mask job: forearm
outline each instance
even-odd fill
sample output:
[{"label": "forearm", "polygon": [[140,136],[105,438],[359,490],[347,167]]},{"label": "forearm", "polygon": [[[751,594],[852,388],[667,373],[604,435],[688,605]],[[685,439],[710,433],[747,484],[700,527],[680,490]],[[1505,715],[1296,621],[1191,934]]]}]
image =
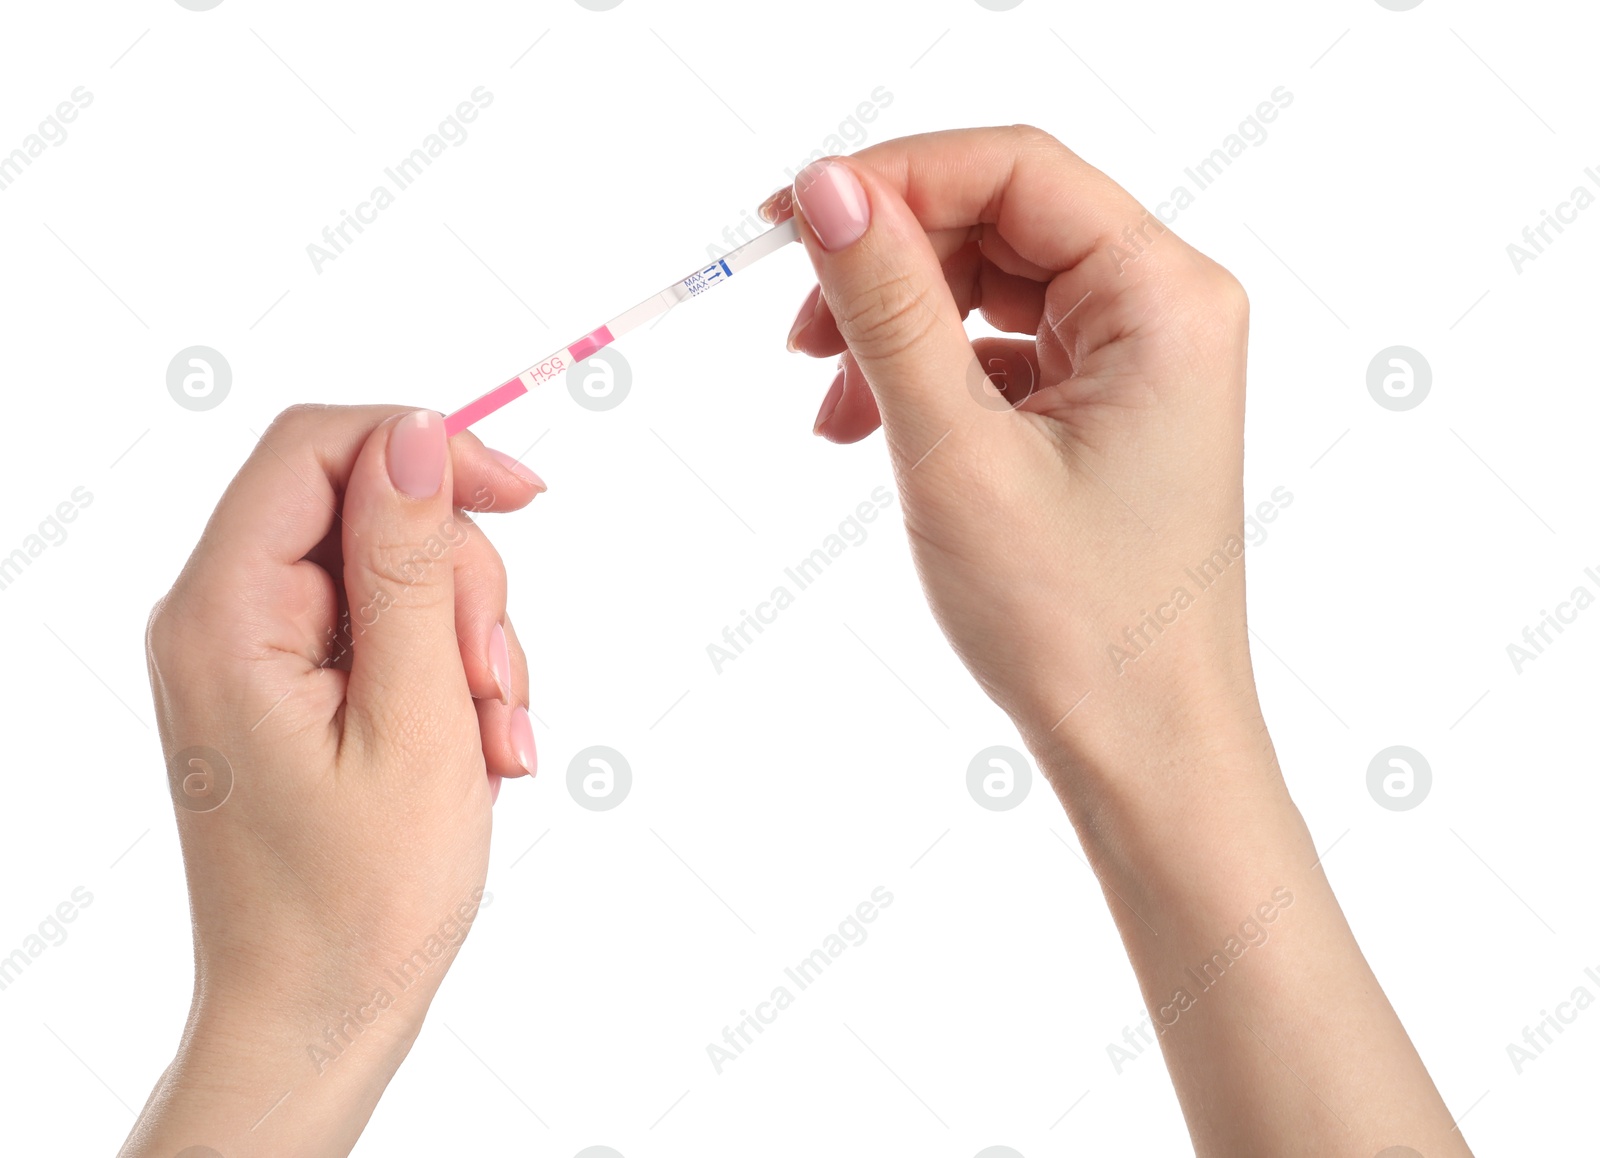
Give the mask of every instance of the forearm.
[{"label": "forearm", "polygon": [[[1199,1156],[1370,1154],[1402,1143],[1434,1158],[1470,1155],[1423,1064],[1359,949],[1322,869],[1306,826],[1283,785],[1264,728],[1230,724],[1183,736],[1151,728],[1137,750],[1123,740],[1106,744],[1105,765],[1041,745],[1041,760],[1061,795],[1107,896],[1150,1011],[1149,1034],[1160,1043]],[[1249,720],[1254,704],[1231,719]]]}]

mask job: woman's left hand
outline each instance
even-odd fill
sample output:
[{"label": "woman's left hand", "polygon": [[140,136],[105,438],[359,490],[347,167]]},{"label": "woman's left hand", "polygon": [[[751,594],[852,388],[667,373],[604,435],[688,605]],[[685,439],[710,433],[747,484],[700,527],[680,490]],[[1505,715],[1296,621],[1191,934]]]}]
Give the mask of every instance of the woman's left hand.
[{"label": "woman's left hand", "polygon": [[447,443],[439,414],[382,407],[301,407],[279,417],[230,486],[182,574],[152,614],[147,634],[150,675],[187,869],[195,940],[196,988],[183,1042],[122,1154],[168,1156],[200,1143],[226,1155],[345,1155],[414,1039],[430,1001],[477,914],[486,874],[492,803],[501,778],[535,770],[524,657],[505,615],[506,575],[498,554],[463,510],[506,511],[523,507],[544,487],[536,475],[465,434]]}]

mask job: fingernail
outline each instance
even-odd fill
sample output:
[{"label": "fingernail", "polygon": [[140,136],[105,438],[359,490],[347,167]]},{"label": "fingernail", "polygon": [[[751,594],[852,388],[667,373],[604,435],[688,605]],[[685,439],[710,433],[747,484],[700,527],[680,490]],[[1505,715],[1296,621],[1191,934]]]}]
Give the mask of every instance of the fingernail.
[{"label": "fingernail", "polygon": [[820,434],[823,426],[828,422],[838,405],[843,393],[845,378],[845,371],[841,369],[833,381],[823,400],[814,423],[813,434]]},{"label": "fingernail", "polygon": [[819,284],[811,292],[798,312],[787,339],[786,344],[788,350],[795,353],[798,349],[798,338],[810,325],[815,318],[820,300],[821,289]]},{"label": "fingernail", "polygon": [[492,772],[488,774],[489,787],[491,795],[491,804],[492,806],[497,802],[503,778],[501,775]]},{"label": "fingernail", "polygon": [[776,222],[790,211],[792,207],[792,186],[783,186],[768,196],[761,205],[758,212],[763,219],[770,223]]},{"label": "fingernail", "polygon": [[865,233],[870,219],[869,205],[864,188],[848,166],[838,161],[820,160],[806,167],[796,180],[795,191],[800,207],[825,249],[835,251],[848,247]]},{"label": "fingernail", "polygon": [[420,410],[403,417],[392,428],[387,454],[388,468],[392,483],[399,491],[415,499],[427,499],[437,493],[442,483],[446,456],[446,443],[442,417],[436,412]]},{"label": "fingernail", "polygon": [[491,673],[500,692],[500,699],[503,704],[510,705],[512,672],[506,635],[502,624],[496,623],[492,629],[489,645],[488,658]]},{"label": "fingernail", "polygon": [[536,773],[537,760],[533,729],[527,709],[519,705],[512,712],[510,723],[510,741],[513,754],[519,764],[531,775]]},{"label": "fingernail", "polygon": [[548,489],[542,478],[515,458],[503,452],[490,448],[489,452],[499,464],[523,481],[533,485],[540,493]]}]

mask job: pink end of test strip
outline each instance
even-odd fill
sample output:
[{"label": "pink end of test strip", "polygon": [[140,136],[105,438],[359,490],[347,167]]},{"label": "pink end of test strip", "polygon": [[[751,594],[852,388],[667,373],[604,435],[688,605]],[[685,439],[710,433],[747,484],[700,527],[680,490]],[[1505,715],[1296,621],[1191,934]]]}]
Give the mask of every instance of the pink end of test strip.
[{"label": "pink end of test strip", "polygon": [[531,386],[539,385],[587,358],[613,341],[613,335],[605,325],[580,338],[568,347],[447,416],[445,420],[446,436],[452,437],[526,393]]}]

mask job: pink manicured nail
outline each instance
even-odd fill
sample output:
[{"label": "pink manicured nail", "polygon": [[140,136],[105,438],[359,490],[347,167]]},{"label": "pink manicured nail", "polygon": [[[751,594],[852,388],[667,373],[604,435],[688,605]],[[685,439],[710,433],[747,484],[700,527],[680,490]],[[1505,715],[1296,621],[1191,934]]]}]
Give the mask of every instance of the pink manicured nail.
[{"label": "pink manicured nail", "polygon": [[810,293],[797,314],[788,336],[786,344],[788,350],[795,353],[798,349],[797,339],[810,326],[816,315],[821,298],[821,288],[818,284]]},{"label": "pink manicured nail", "polygon": [[498,450],[489,449],[489,453],[504,467],[520,479],[536,487],[538,491],[543,492],[548,488],[540,476],[511,456]]},{"label": "pink manicured nail", "polygon": [[521,766],[531,775],[536,773],[537,761],[534,735],[530,717],[526,709],[519,705],[512,712],[510,723],[510,741],[513,754]]},{"label": "pink manicured nail", "polygon": [[814,423],[813,434],[820,434],[823,426],[828,422],[837,407],[843,392],[845,380],[845,371],[841,369],[833,381],[823,400]]},{"label": "pink manicured nail", "polygon": [[776,223],[783,217],[788,215],[792,209],[792,186],[783,186],[768,196],[763,202],[758,211],[760,216],[770,223]]},{"label": "pink manicured nail", "polygon": [[502,624],[496,623],[492,629],[489,645],[488,658],[491,673],[499,690],[501,702],[509,706],[512,680],[512,671],[506,635]]},{"label": "pink manicured nail", "polygon": [[797,178],[795,188],[800,208],[826,250],[838,251],[854,243],[866,232],[870,219],[869,203],[864,188],[848,166],[838,161],[820,160],[806,167]]},{"label": "pink manicured nail", "polygon": [[497,802],[503,778],[501,775],[492,772],[488,774],[489,785],[491,796],[491,805]]},{"label": "pink manicured nail", "polygon": [[419,410],[401,418],[392,429],[387,452],[388,469],[393,485],[404,494],[417,499],[430,498],[438,492],[442,483],[446,457],[446,442],[442,416],[432,411]]}]

